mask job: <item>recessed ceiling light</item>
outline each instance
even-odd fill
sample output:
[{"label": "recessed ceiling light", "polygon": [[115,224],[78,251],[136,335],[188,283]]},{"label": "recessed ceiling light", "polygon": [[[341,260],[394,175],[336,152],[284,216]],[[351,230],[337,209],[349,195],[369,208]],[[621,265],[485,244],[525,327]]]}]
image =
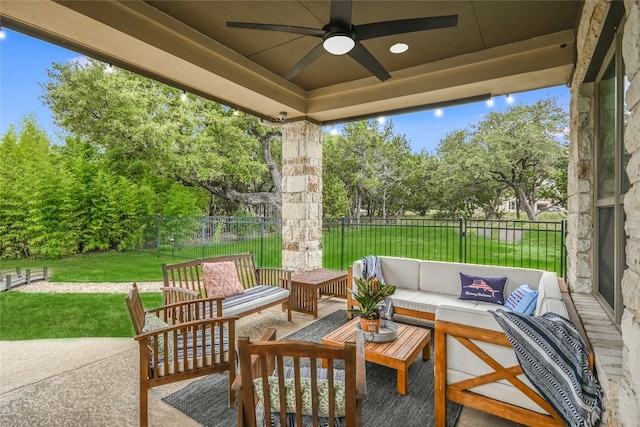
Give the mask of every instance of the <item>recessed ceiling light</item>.
[{"label": "recessed ceiling light", "polygon": [[406,52],[408,49],[408,45],[404,43],[396,43],[390,47],[390,52],[397,54]]}]

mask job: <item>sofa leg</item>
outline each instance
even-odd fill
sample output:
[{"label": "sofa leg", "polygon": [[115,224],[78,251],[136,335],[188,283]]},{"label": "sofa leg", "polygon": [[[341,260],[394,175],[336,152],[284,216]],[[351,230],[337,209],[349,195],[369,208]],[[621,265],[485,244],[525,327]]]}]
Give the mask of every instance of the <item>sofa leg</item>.
[{"label": "sofa leg", "polygon": [[445,340],[446,338],[444,334],[438,332],[437,327],[434,331],[435,335],[434,339],[435,343],[434,380],[435,384],[435,396],[434,400],[435,412],[435,427],[446,427],[446,351]]}]

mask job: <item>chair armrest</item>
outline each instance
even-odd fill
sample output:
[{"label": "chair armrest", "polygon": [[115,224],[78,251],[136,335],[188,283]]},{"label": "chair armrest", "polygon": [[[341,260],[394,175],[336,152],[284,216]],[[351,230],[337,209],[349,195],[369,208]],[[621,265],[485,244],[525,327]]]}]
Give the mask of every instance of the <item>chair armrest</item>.
[{"label": "chair armrest", "polygon": [[357,360],[356,363],[356,391],[358,399],[365,399],[367,394],[366,385],[366,366],[364,344],[364,335],[361,331],[356,334],[356,356]]},{"label": "chair armrest", "polygon": [[[267,329],[267,330],[259,340],[260,341],[276,341],[276,328],[271,327]],[[257,355],[253,355],[251,360],[251,364],[252,378],[256,378],[260,375],[258,362],[259,358]],[[231,387],[237,392],[242,389],[242,382],[241,377],[239,374],[235,379]],[[276,368],[272,366],[270,369]]]},{"label": "chair armrest", "polygon": [[235,323],[239,318],[235,316],[230,316],[228,317],[218,317],[205,319],[201,319],[193,321],[172,325],[136,335],[133,339],[140,341],[153,337],[177,331],[177,335],[184,335],[190,331],[198,328],[203,325],[208,325],[214,323]]}]

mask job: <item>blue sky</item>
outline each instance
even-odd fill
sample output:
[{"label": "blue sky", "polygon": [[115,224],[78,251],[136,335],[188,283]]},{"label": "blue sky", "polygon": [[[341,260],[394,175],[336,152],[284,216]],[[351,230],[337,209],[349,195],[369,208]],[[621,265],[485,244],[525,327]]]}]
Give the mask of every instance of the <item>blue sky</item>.
[{"label": "blue sky", "polygon": [[[0,40],[0,135],[4,135],[11,124],[18,125],[26,114],[34,114],[39,125],[44,128],[54,142],[60,141],[61,130],[54,125],[51,113],[43,104],[40,98],[43,92],[40,85],[47,81],[47,71],[53,62],[65,62],[77,59],[82,55],[4,28],[5,39]],[[413,151],[417,152],[423,149],[433,152],[442,138],[451,131],[466,128],[481,121],[489,111],[505,111],[509,106],[520,103],[531,104],[548,96],[557,98],[559,105],[568,112],[569,104],[569,90],[565,85],[528,92],[513,94],[513,104],[508,104],[505,96],[493,98],[493,107],[484,102],[463,105],[442,109],[439,116],[433,110],[389,117],[385,119],[393,121],[395,133],[404,135],[410,143]]]}]

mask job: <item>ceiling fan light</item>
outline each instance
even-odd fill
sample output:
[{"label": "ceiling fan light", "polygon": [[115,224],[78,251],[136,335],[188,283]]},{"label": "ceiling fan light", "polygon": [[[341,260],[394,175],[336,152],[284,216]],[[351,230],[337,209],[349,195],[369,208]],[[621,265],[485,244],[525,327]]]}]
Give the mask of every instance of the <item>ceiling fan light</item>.
[{"label": "ceiling fan light", "polygon": [[351,36],[347,34],[335,34],[328,37],[323,41],[323,46],[326,51],[334,55],[341,55],[345,54],[349,52],[353,49],[355,45],[355,41]]}]

